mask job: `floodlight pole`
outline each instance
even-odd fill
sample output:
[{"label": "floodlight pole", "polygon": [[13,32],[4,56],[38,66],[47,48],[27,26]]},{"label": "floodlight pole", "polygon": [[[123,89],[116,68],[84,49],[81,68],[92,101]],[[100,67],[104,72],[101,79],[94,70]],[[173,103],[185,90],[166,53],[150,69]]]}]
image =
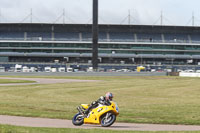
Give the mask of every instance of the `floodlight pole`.
[{"label": "floodlight pole", "polygon": [[194,19],[195,19],[194,15],[194,11],[192,14],[192,26],[194,26],[194,21],[195,23]]},{"label": "floodlight pole", "polygon": [[131,20],[131,14],[129,9],[128,14],[128,23],[130,26]]},{"label": "floodlight pole", "polygon": [[161,11],[161,18],[160,16],[161,20],[161,27],[163,24],[163,11]]},{"label": "floodlight pole", "polygon": [[30,21],[32,24],[32,18],[33,16],[32,9],[31,7],[30,14]]},{"label": "floodlight pole", "polygon": [[93,41],[92,57],[92,62],[94,72],[95,71],[97,71],[98,67],[98,0],[93,0],[93,23],[92,27]]},{"label": "floodlight pole", "polygon": [[65,24],[65,9],[63,9],[63,24]]},{"label": "floodlight pole", "polygon": [[1,8],[0,10],[0,23],[1,21]]}]

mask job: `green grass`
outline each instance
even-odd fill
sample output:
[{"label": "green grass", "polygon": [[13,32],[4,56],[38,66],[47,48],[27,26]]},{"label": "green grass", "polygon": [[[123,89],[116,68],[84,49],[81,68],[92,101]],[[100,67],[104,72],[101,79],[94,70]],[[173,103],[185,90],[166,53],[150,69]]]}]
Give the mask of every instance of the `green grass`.
[{"label": "green grass", "polygon": [[[100,80],[100,82],[74,83],[70,83],[42,85],[14,86],[4,87],[0,85],[0,114],[9,115],[26,116],[71,119],[77,111],[76,108],[80,103],[90,103],[109,91],[114,93],[114,100],[119,104],[120,114],[116,121],[120,122],[148,123],[171,124],[189,124],[200,125],[200,78],[161,77],[157,77],[152,77],[55,77],[58,78],[64,78],[85,79]],[[49,79],[53,77],[45,77]]]},{"label": "green grass", "polygon": [[[40,128],[24,127],[11,126],[5,125],[0,125],[0,133],[173,133],[171,132],[166,132],[168,131],[163,132],[163,131],[158,132],[137,131],[125,131],[109,130],[93,129],[69,129],[59,128],[61,129],[57,128]],[[181,132],[172,132],[175,133],[179,133]],[[197,130],[196,133],[198,133]],[[183,133],[183,130],[182,132],[181,133]],[[184,132],[185,133],[186,133],[188,132]]]},{"label": "green grass", "polygon": [[6,84],[19,83],[35,83],[35,81],[21,80],[16,80],[4,79],[0,79],[0,84]]}]

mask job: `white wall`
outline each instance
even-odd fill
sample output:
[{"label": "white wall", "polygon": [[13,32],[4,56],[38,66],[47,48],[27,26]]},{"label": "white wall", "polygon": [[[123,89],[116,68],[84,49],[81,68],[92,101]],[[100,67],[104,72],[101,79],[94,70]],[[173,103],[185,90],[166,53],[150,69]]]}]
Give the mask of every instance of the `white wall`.
[{"label": "white wall", "polygon": [[184,77],[200,77],[200,73],[191,73],[185,72],[181,72],[180,71],[179,76]]}]

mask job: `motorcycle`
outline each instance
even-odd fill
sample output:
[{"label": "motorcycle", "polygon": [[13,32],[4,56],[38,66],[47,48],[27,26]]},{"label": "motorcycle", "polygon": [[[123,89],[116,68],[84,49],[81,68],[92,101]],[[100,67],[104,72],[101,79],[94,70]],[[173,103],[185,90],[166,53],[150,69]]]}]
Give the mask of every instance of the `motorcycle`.
[{"label": "motorcycle", "polygon": [[73,117],[72,122],[75,126],[81,126],[83,124],[97,124],[102,126],[103,127],[108,127],[112,125],[115,122],[116,118],[119,114],[119,109],[117,103],[111,101],[111,105],[107,106],[108,105],[101,105],[101,104],[96,108],[92,109],[87,116],[84,115],[84,111],[89,107],[89,104],[81,104],[81,106],[78,106],[77,110],[80,111]]}]

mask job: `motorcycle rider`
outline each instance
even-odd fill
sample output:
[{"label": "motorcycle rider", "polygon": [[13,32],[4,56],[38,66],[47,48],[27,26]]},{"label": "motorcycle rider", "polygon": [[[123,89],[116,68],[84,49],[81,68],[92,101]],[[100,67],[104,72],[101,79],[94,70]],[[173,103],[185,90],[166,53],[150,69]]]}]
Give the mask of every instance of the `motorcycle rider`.
[{"label": "motorcycle rider", "polygon": [[85,110],[84,115],[87,116],[91,109],[92,110],[94,108],[98,107],[99,104],[106,105],[108,106],[111,105],[110,101],[112,101],[113,95],[112,93],[108,92],[104,95],[106,96],[102,96],[96,101],[92,102],[88,108],[88,109]]}]

